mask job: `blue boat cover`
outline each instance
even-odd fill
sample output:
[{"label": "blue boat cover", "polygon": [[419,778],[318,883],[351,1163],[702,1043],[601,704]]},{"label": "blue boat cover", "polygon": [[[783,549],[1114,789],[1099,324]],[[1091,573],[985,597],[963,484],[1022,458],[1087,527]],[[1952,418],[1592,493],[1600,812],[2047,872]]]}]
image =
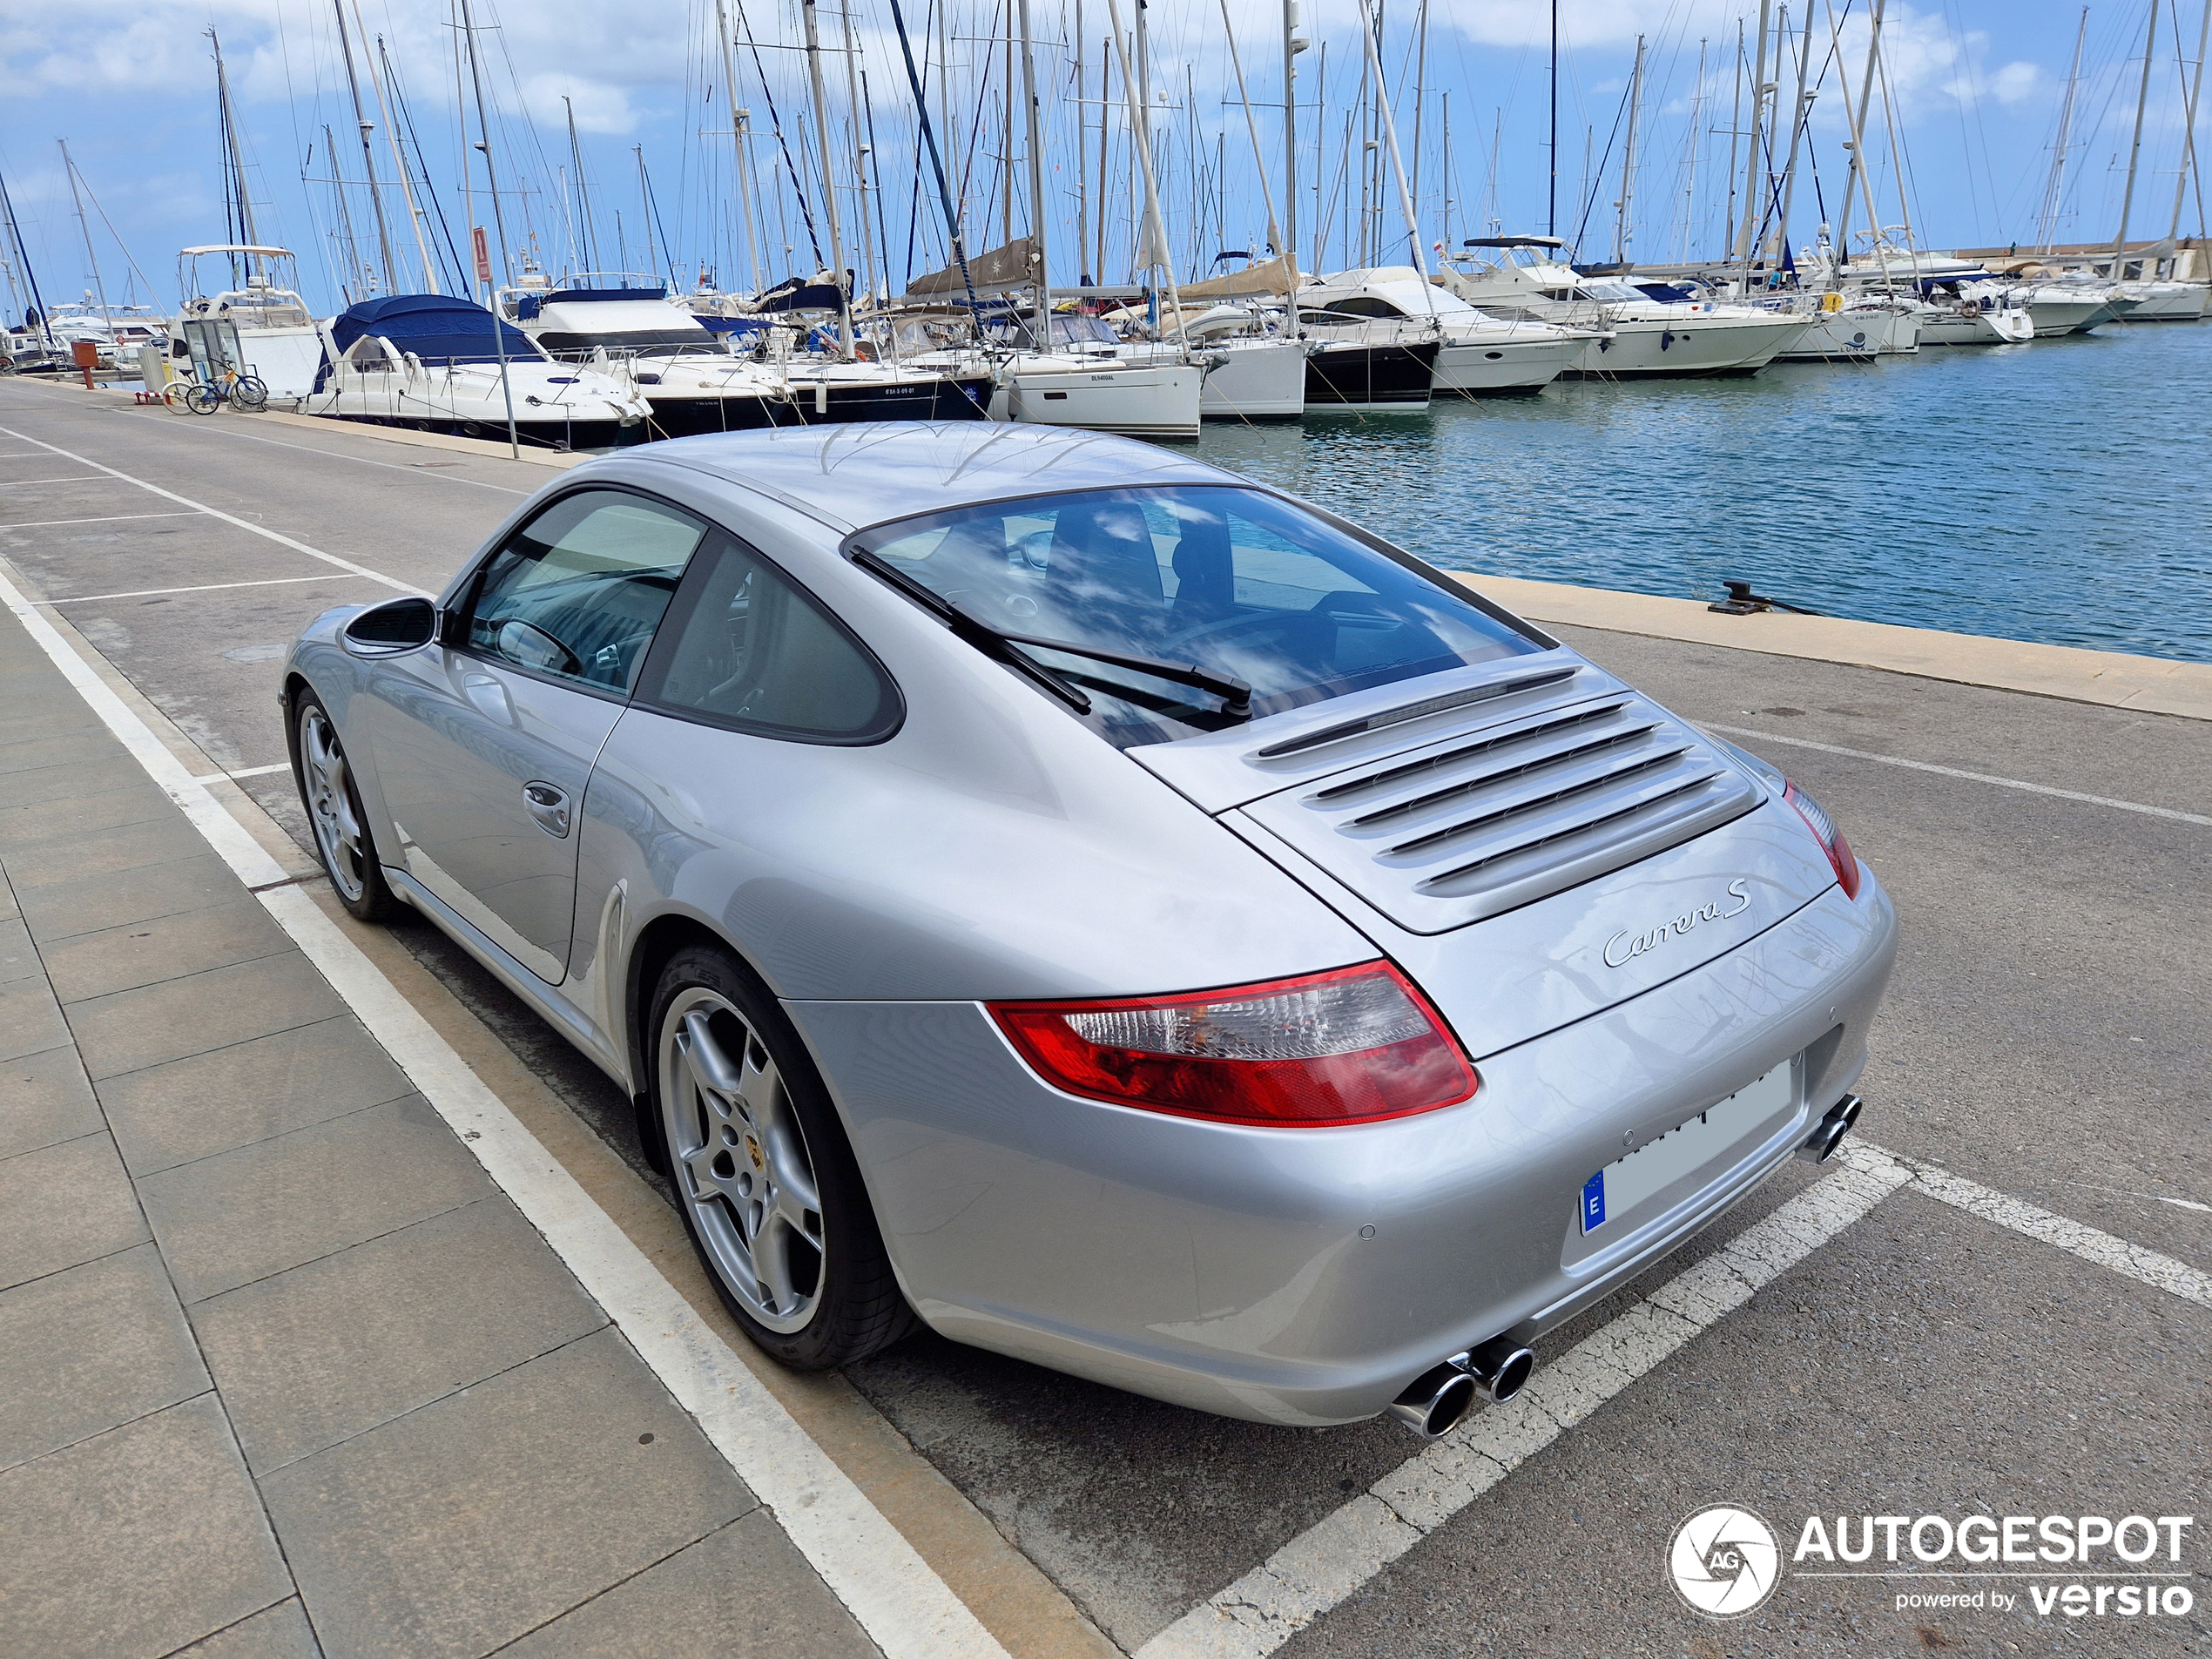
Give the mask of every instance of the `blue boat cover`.
[{"label": "blue boat cover", "polygon": [[511,359],[537,360],[541,354],[521,331],[496,319],[489,310],[464,299],[438,293],[386,296],[351,306],[334,320],[331,332],[335,349],[342,354],[366,335],[381,335],[403,352],[413,353],[427,365],[497,361],[501,348],[493,334],[496,327],[503,333],[505,354]]}]

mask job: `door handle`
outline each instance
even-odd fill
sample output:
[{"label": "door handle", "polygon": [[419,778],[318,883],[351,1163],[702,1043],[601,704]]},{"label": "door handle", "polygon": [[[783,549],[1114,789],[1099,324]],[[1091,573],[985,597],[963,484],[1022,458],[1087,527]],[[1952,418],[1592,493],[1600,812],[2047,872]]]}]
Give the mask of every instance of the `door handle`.
[{"label": "door handle", "polygon": [[523,791],[529,814],[541,828],[555,838],[566,838],[570,826],[570,802],[567,793],[552,785],[539,780],[525,784]]}]

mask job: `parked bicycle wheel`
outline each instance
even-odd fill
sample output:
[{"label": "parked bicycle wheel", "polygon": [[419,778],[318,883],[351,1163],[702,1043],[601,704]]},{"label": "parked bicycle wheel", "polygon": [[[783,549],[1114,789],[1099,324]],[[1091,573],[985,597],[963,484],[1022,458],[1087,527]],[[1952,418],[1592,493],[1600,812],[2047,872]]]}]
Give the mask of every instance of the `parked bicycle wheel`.
[{"label": "parked bicycle wheel", "polygon": [[234,408],[243,412],[256,411],[265,407],[267,400],[267,388],[260,378],[249,374],[242,374],[233,378],[229,389],[229,399]]},{"label": "parked bicycle wheel", "polygon": [[187,407],[196,415],[210,415],[215,412],[224,401],[224,395],[219,388],[205,383],[194,382],[185,394]]},{"label": "parked bicycle wheel", "polygon": [[188,408],[188,395],[191,389],[190,383],[183,381],[172,381],[163,388],[160,394],[161,401],[172,412],[182,412]]}]

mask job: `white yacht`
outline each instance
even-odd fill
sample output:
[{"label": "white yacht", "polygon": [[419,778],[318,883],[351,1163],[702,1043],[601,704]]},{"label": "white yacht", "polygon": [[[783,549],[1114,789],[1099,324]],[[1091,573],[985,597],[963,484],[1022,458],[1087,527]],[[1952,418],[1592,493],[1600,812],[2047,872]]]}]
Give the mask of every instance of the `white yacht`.
[{"label": "white yacht", "polygon": [[2209,300],[2212,300],[2212,287],[2198,282],[2155,280],[2124,282],[2120,286],[2122,296],[2137,300],[2137,307],[2120,319],[2129,323],[2153,321],[2193,321],[2204,320]]},{"label": "white yacht", "polygon": [[[298,291],[295,257],[282,247],[255,245],[209,245],[180,250],[179,273],[183,300],[172,338],[172,357],[189,356],[202,378],[224,365],[261,381],[272,402],[282,403],[305,397],[314,391],[327,357],[324,333]],[[232,287],[212,286],[206,280],[212,262],[217,261]]]},{"label": "white yacht", "polygon": [[773,426],[887,419],[951,420],[982,418],[991,387],[988,374],[971,367],[966,372],[873,360],[847,361],[803,348],[807,331],[797,319],[778,314],[749,316],[743,330],[711,331],[655,278],[590,273],[555,285],[528,271],[522,282],[499,291],[499,309],[550,357],[590,366],[616,378],[651,408],[651,436],[664,437]]},{"label": "white yacht", "polygon": [[1446,287],[1425,280],[1413,266],[1381,266],[1343,272],[1305,285],[1298,294],[1302,324],[1324,339],[1351,323],[1397,323],[1407,339],[1433,337],[1439,344],[1433,371],[1433,390],[1468,396],[1539,390],[1572,368],[1605,332],[1602,328],[1563,327],[1527,316],[1495,317]]},{"label": "white yacht", "polygon": [[1126,342],[1101,318],[1078,314],[1052,314],[1049,340],[1041,335],[1032,313],[1008,313],[988,325],[991,338],[1009,351],[997,369],[998,388],[990,404],[993,418],[1096,430],[1159,440],[1194,441],[1199,436],[1205,366],[1188,361],[1188,348],[1176,342]]},{"label": "white yacht", "polygon": [[331,321],[324,336],[325,359],[310,390],[298,403],[300,412],[341,420],[494,440],[506,436],[511,418],[517,441],[557,449],[597,449],[644,441],[649,405],[615,379],[590,367],[555,362],[519,330],[469,300],[442,294],[392,295],[353,306]]},{"label": "white yacht", "polygon": [[1586,277],[1554,257],[1564,243],[1555,237],[1471,238],[1466,246],[1498,252],[1497,263],[1469,269],[1456,262],[1443,273],[1447,287],[1471,304],[1496,314],[1521,314],[1561,326],[1602,331],[1565,373],[1570,377],[1608,379],[1754,374],[1805,333],[1810,319],[1723,301],[1660,298],[1618,277]]}]

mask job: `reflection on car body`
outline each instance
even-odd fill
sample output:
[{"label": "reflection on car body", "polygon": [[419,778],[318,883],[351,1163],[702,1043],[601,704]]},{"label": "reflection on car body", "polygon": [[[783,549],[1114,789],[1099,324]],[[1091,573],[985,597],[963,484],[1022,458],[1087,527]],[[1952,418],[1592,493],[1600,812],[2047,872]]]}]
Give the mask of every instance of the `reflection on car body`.
[{"label": "reflection on car body", "polygon": [[1191,1406],[1275,1423],[1325,1425],[1393,1411],[1426,1434],[1527,1376],[1526,1345],[1654,1263],[1797,1152],[1824,1156],[1855,1116],[1867,1026],[1890,973],[1896,924],[1887,898],[1822,810],[1778,775],[1415,559],[1298,500],[1138,442],[1047,428],[957,425],[766,431],[651,445],[580,466],[524,505],[439,597],[322,617],[293,650],[286,693],[304,799],[338,893],[361,916],[408,902],[450,933],[626,1089],[731,1312],[762,1347],[799,1366],[846,1364],[923,1322],[946,1335]]}]

